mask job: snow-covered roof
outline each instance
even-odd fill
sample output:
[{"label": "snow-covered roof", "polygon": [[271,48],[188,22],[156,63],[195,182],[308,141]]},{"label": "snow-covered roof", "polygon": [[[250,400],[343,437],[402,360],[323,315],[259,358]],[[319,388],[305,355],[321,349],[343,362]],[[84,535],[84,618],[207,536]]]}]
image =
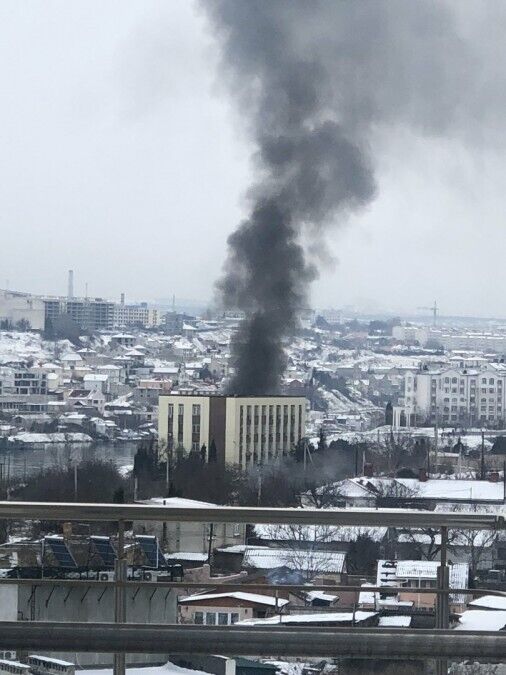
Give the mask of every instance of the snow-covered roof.
[{"label": "snow-covered roof", "polygon": [[477,631],[498,631],[503,630],[506,626],[506,611],[502,611],[480,610],[475,609],[469,610],[462,613],[459,618],[459,623],[454,630],[461,631],[466,631],[470,630]]},{"label": "snow-covered roof", "polygon": [[84,433],[76,432],[63,433],[61,432],[48,433],[26,432],[22,432],[8,438],[8,442],[20,442],[28,444],[49,443],[66,443],[70,442],[85,443],[90,443],[93,439],[88,435]]},{"label": "snow-covered roof", "polygon": [[30,666],[28,664],[9,659],[0,659],[0,670],[3,670],[1,666],[13,666],[17,668],[22,668],[26,670],[29,670]]},{"label": "snow-covered roof", "polygon": [[259,594],[238,591],[236,592],[203,594],[198,594],[185,597],[179,599],[180,604],[194,603],[209,604],[209,601],[228,598],[231,599],[274,607],[278,606],[279,607],[285,606],[289,602],[288,600]]},{"label": "snow-covered roof", "polygon": [[393,615],[389,616],[383,616],[379,618],[379,627],[410,627],[412,617],[403,615]]},{"label": "snow-covered roof", "polygon": [[273,617],[258,619],[251,619],[238,622],[236,625],[272,625],[283,624],[287,625],[296,624],[319,623],[353,623],[351,622],[360,623],[372,617],[376,616],[377,612],[363,611],[360,610],[355,612],[323,612],[303,614],[278,615]]},{"label": "snow-covered roof", "polygon": [[503,483],[480,480],[440,479],[430,479],[424,482],[414,478],[364,477],[355,477],[357,478],[346,479],[336,484],[336,492],[344,496],[359,497],[370,495],[382,494],[387,490],[395,489],[395,496],[403,496],[403,492],[409,497],[429,499],[452,500],[456,501],[469,500],[486,500],[503,501]]},{"label": "snow-covered roof", "polygon": [[31,655],[27,658],[32,659],[40,659],[57,665],[66,666],[72,666],[76,665],[74,663],[46,656],[38,655]]},{"label": "snow-covered roof", "polygon": [[166,561],[177,561],[181,560],[191,562],[200,562],[204,563],[208,561],[208,556],[206,553],[188,552],[181,551],[179,552],[173,553],[165,555]]},{"label": "snow-covered roof", "polygon": [[316,591],[311,591],[306,593],[306,597],[308,601],[319,600],[330,602],[333,602],[337,600],[339,596],[327,593],[319,590],[314,590]]},{"label": "snow-covered roof", "polygon": [[244,554],[245,551],[247,547],[247,546],[243,544],[241,545],[233,545],[220,548],[217,549],[218,552],[223,553],[240,554]]},{"label": "snow-covered roof", "polygon": [[320,573],[342,573],[345,567],[346,553],[324,550],[316,550],[298,549],[290,547],[279,549],[264,547],[247,546],[243,560],[243,566],[259,569],[275,569],[279,567],[287,567],[293,570],[309,571],[313,570]]},{"label": "snow-covered roof", "polygon": [[506,597],[504,596],[485,595],[469,602],[469,606],[473,608],[481,608],[495,610],[502,610],[506,611]]},{"label": "snow-covered roof", "polygon": [[195,500],[177,497],[154,497],[144,500],[140,500],[140,503],[150,505],[163,506],[175,508],[189,508],[187,507],[201,508],[216,507],[216,504]]},{"label": "snow-covered roof", "polygon": [[[146,667],[140,664],[138,667],[128,667],[128,675],[210,675],[202,671],[194,670],[178,666],[170,662],[166,663],[165,665]],[[112,667],[107,669],[89,669],[79,670],[80,675],[113,675]]]},{"label": "snow-covered roof", "polygon": [[[378,560],[377,569],[377,585],[386,587],[391,586],[399,586],[401,581],[407,579],[426,579],[433,580],[437,579],[437,570],[440,565],[440,561],[408,560]],[[468,588],[469,568],[468,563],[456,563],[449,566],[449,588]],[[465,603],[465,596],[453,594],[451,597],[452,601],[459,603]]]}]

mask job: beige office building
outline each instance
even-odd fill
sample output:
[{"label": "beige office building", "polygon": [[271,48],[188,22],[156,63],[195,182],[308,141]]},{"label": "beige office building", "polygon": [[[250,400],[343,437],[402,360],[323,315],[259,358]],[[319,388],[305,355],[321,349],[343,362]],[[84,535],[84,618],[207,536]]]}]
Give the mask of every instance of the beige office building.
[{"label": "beige office building", "polygon": [[243,397],[239,396],[170,394],[159,396],[159,445],[161,458],[178,449],[198,451],[205,445],[207,449],[207,458],[218,462],[238,465],[244,468],[257,464],[265,464],[291,452],[305,433],[306,401],[305,397],[285,396],[265,396]]}]

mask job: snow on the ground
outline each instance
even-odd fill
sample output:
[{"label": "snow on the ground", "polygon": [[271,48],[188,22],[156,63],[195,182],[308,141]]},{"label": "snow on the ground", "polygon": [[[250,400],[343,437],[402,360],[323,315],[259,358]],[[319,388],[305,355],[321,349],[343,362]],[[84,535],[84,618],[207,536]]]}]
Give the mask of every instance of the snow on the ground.
[{"label": "snow on the ground", "polygon": [[4,365],[12,362],[26,362],[32,360],[36,362],[41,361],[48,361],[54,353],[50,344],[42,340],[41,335],[37,333],[27,332],[0,331],[0,365]]},{"label": "snow on the ground", "polygon": [[[128,675],[209,675],[203,671],[193,670],[181,667],[169,662],[160,666],[143,667],[140,665],[126,668]],[[78,672],[87,675],[112,675],[114,669],[110,668],[103,669],[87,669],[81,670]]]}]

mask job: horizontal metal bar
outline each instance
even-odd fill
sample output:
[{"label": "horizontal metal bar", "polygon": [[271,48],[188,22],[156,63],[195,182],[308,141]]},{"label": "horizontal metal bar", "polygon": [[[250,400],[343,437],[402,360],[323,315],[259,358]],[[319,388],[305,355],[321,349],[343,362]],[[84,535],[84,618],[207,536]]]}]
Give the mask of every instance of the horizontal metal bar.
[{"label": "horizontal metal bar", "polygon": [[228,506],[203,508],[195,507],[182,508],[159,505],[131,504],[93,504],[1,501],[0,506],[0,519],[25,519],[67,521],[140,521],[195,522],[281,524],[351,526],[390,526],[411,528],[428,527],[442,527],[470,529],[506,529],[506,522],[503,516],[486,514],[453,512],[449,513],[401,509],[329,509],[273,508],[233,507]]},{"label": "horizontal metal bar", "polygon": [[48,578],[34,579],[0,578],[0,585],[40,586],[83,587],[94,587],[98,588],[120,586],[131,588],[143,587],[150,588],[165,588],[182,591],[188,594],[210,589],[220,592],[231,592],[240,590],[244,592],[259,591],[270,595],[277,590],[289,592],[307,592],[317,590],[323,590],[329,593],[350,592],[412,593],[431,594],[447,594],[492,595],[500,597],[506,597],[506,591],[475,588],[451,588],[447,589],[392,586],[371,586],[314,584],[265,584],[205,582],[183,582],[130,580],[125,582],[78,579],[54,579]]},{"label": "horizontal metal bar", "polygon": [[0,635],[0,649],[35,650],[70,652],[179,653],[226,654],[231,656],[245,654],[264,656],[296,656],[386,658],[484,658],[498,660],[506,660],[506,634],[499,632],[476,633],[445,630],[424,630],[368,628],[301,628],[272,625],[268,629],[256,627],[208,627],[177,625],[114,624],[73,624],[50,622],[8,622],[2,624]]}]

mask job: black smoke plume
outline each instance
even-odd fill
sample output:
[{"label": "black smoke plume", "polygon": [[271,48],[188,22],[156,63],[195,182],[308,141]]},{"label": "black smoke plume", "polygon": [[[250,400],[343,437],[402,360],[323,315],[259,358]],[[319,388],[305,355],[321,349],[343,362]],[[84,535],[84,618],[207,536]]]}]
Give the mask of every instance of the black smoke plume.
[{"label": "black smoke plume", "polygon": [[277,393],[286,364],[284,346],[297,329],[299,312],[308,307],[308,287],[317,274],[304,249],[303,242],[314,239],[319,246],[323,229],[345,221],[349,213],[370,203],[376,190],[369,146],[375,134],[387,128],[416,128],[421,134],[439,134],[457,125],[462,99],[474,61],[465,43],[458,37],[452,6],[423,0],[204,0],[203,5],[222,47],[223,73],[257,148],[255,156],[256,180],[249,193],[250,215],[228,239],[229,252],[218,288],[226,307],[243,309],[246,315],[233,342],[236,370],[230,392],[238,394]]}]

